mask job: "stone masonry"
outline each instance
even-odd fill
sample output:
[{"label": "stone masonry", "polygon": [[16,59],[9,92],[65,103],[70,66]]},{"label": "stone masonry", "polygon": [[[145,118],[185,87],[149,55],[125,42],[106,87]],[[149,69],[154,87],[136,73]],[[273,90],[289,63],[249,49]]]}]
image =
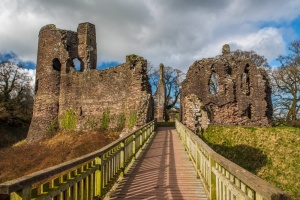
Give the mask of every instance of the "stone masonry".
[{"label": "stone masonry", "polygon": [[[244,58],[238,58],[231,55],[229,45],[223,45],[222,56],[214,58],[209,58],[194,62],[189,69],[185,80],[182,85],[181,98],[181,119],[184,124],[189,125],[191,129],[196,129],[196,126],[191,124],[195,123],[196,119],[191,119],[190,115],[197,116],[198,109],[195,109],[194,114],[187,114],[192,107],[201,102],[203,111],[207,113],[210,123],[218,125],[233,125],[256,126],[270,126],[270,121],[272,116],[271,89],[268,76],[264,70],[257,67],[250,59]],[[193,101],[193,105],[187,103],[187,98]]]},{"label": "stone masonry", "polygon": [[182,104],[184,108],[185,108],[182,114],[184,116],[183,121],[186,126],[190,129],[197,132],[204,130],[208,127],[210,121],[209,120],[207,112],[204,105],[198,96],[194,94],[192,94],[184,97]]},{"label": "stone masonry", "polygon": [[166,119],[166,86],[164,80],[164,65],[162,64],[160,64],[160,78],[159,82],[158,87],[154,95],[154,98],[156,102],[155,105],[155,117],[157,120],[158,121],[165,121]]},{"label": "stone masonry", "polygon": [[[37,65],[36,79],[35,98],[33,116],[27,139],[28,143],[40,140],[48,136],[49,132],[53,127],[57,126],[62,129],[61,121],[66,115],[67,110],[75,116],[76,126],[75,130],[91,130],[100,126],[103,114],[108,112],[110,120],[109,127],[114,128],[119,124],[123,117],[125,127],[132,126],[141,126],[153,119],[153,100],[147,74],[147,62],[144,58],[134,55],[126,56],[126,63],[104,70],[96,70],[97,57],[96,36],[95,25],[88,23],[83,23],[78,25],[77,32],[59,29],[54,25],[47,25],[41,29],[39,35]],[[80,63],[80,70],[76,70],[74,64],[74,59],[78,59]]]}]

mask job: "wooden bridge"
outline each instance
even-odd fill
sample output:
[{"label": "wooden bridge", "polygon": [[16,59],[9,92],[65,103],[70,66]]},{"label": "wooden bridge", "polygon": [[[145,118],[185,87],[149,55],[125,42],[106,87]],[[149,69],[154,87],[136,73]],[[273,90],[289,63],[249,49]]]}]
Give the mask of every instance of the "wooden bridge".
[{"label": "wooden bridge", "polygon": [[176,128],[164,127],[156,128],[156,122],[152,121],[139,129],[99,150],[81,157],[24,177],[0,184],[0,194],[7,194],[12,200],[47,199],[57,200],[70,199],[78,200],[101,199],[212,199],[228,200],[241,199],[271,200],[288,199],[290,198],[280,190],[216,153],[196,135],[176,120]]}]

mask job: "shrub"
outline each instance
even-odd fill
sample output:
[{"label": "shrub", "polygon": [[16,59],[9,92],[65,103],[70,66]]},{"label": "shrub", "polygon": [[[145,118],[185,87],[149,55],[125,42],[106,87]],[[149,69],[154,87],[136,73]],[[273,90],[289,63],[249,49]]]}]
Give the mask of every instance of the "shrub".
[{"label": "shrub", "polygon": [[108,130],[110,121],[110,112],[108,108],[107,107],[103,113],[101,120],[100,129],[100,131],[103,131]]},{"label": "shrub", "polygon": [[137,121],[137,111],[134,110],[129,113],[128,127],[131,128],[134,126],[135,126],[135,125]]},{"label": "shrub", "polygon": [[70,109],[67,109],[64,115],[62,117],[61,115],[60,124],[62,129],[67,130],[72,130],[76,129],[77,122],[77,118],[75,112]]},{"label": "shrub", "polygon": [[117,128],[116,126],[116,131],[122,131],[124,129],[125,125],[126,118],[124,113],[123,113],[118,117]]}]

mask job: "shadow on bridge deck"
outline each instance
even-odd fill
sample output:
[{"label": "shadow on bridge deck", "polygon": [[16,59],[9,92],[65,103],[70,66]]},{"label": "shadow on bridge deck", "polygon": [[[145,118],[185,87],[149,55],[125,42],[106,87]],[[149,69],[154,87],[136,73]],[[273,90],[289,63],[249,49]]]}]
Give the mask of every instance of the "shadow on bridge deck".
[{"label": "shadow on bridge deck", "polygon": [[137,159],[129,171],[112,194],[110,199],[179,199],[208,199],[201,182],[196,177],[194,169],[176,131],[174,127],[160,127],[152,140],[140,158]]}]

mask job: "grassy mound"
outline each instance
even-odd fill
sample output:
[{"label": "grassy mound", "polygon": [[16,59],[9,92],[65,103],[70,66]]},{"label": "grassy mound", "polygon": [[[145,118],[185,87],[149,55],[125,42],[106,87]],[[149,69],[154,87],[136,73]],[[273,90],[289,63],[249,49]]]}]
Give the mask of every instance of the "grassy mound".
[{"label": "grassy mound", "polygon": [[9,147],[0,148],[0,167],[1,171],[0,176],[0,183],[26,175],[61,163],[78,157],[99,149],[119,138],[119,132],[88,132],[90,133],[59,132],[54,137],[36,144],[28,145],[24,140]]},{"label": "grassy mound", "polygon": [[251,127],[222,127],[210,126],[200,137],[217,152],[232,161],[263,179],[269,182],[279,188],[289,193],[292,197],[292,199],[300,199],[300,195],[299,191],[300,185],[300,150],[299,146],[300,142],[300,129],[289,127],[256,128]]}]

